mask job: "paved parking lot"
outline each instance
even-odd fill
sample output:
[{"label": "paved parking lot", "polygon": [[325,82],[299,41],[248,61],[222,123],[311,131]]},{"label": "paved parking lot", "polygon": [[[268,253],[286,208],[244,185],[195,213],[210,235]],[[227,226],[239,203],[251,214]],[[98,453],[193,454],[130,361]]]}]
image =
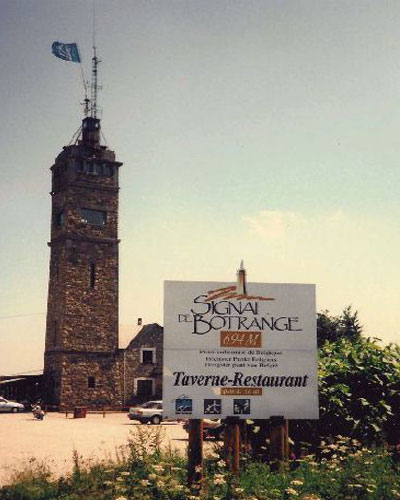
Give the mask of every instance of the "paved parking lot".
[{"label": "paved parking lot", "polygon": [[[72,454],[75,449],[85,459],[113,457],[118,446],[126,444],[132,429],[139,424],[128,419],[126,413],[115,413],[107,414],[105,418],[100,414],[88,414],[85,419],[66,418],[62,413],[48,413],[43,421],[35,420],[30,412],[21,414],[0,414],[0,484],[5,484],[13,469],[19,469],[31,459],[45,460],[56,474],[61,474],[71,469],[72,463]],[[187,445],[187,435],[181,424],[173,422],[166,422],[161,426],[165,431],[164,443],[185,453]]]}]

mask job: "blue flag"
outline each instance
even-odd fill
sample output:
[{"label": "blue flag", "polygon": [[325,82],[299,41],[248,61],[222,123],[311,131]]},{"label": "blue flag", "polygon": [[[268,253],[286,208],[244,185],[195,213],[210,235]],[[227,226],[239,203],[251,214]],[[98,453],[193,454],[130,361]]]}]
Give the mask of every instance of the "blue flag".
[{"label": "blue flag", "polygon": [[55,41],[52,45],[52,53],[57,57],[67,61],[75,62],[80,63],[81,61],[79,52],[78,47],[76,43],[72,43],[68,44]]}]

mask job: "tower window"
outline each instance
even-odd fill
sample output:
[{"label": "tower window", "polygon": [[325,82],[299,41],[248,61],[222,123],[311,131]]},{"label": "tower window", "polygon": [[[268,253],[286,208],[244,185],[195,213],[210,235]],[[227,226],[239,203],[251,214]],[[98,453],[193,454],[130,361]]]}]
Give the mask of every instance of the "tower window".
[{"label": "tower window", "polygon": [[96,275],[96,265],[94,262],[90,262],[89,267],[89,284],[90,288],[94,288],[95,287]]},{"label": "tower window", "polygon": [[55,321],[53,321],[52,330],[53,343],[53,347],[56,347],[58,344],[58,323],[55,319]]},{"label": "tower window", "polygon": [[113,167],[104,163],[103,168],[103,175],[105,175],[107,177],[112,177],[114,172],[113,169]]},{"label": "tower window", "polygon": [[94,376],[88,376],[88,388],[91,389],[95,389],[96,385],[96,380]]},{"label": "tower window", "polygon": [[57,281],[59,277],[59,263],[58,256],[55,256],[54,259],[54,276]]},{"label": "tower window", "polygon": [[106,211],[87,209],[82,209],[80,210],[81,216],[81,221],[88,224],[99,227],[104,227],[106,223]]},{"label": "tower window", "polygon": [[141,363],[146,364],[155,364],[156,360],[156,349],[154,348],[142,348],[141,351]]},{"label": "tower window", "polygon": [[57,227],[63,227],[65,224],[65,214],[64,209],[56,214],[55,223]]}]

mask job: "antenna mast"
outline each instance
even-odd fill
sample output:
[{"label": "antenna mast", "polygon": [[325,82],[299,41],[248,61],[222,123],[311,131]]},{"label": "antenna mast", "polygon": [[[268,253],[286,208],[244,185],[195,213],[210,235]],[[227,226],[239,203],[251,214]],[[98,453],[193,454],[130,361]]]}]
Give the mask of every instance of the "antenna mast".
[{"label": "antenna mast", "polygon": [[98,57],[96,52],[95,33],[95,1],[93,0],[93,51],[92,64],[91,87],[91,118],[97,118],[97,103],[98,81],[98,65],[100,61]]},{"label": "antenna mast", "polygon": [[92,58],[92,67],[91,90],[91,118],[97,118],[97,103],[98,81],[98,70],[97,68],[99,61],[96,54],[96,48],[94,45],[93,48],[94,54]]}]

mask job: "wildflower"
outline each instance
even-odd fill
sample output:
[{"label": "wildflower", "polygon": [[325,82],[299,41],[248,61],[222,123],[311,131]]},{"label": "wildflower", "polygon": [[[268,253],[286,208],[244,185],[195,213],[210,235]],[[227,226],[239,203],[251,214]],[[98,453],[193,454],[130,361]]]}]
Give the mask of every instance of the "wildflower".
[{"label": "wildflower", "polygon": [[123,496],[120,496],[115,499],[116,500],[128,500],[127,497]]},{"label": "wildflower", "polygon": [[148,475],[149,479],[153,480],[157,479],[158,476],[154,473],[151,473]]},{"label": "wildflower", "polygon": [[223,474],[215,474],[214,479],[214,483],[217,484],[225,484],[225,482],[226,482]]},{"label": "wildflower", "polygon": [[104,485],[108,486],[113,485],[113,482],[111,481],[104,481]]},{"label": "wildflower", "polygon": [[396,498],[400,498],[400,493],[396,490],[391,490],[391,492],[394,496]]},{"label": "wildflower", "polygon": [[150,483],[148,480],[144,479],[140,481],[141,485],[144,486],[148,486]]},{"label": "wildflower", "polygon": [[286,490],[285,488],[285,492],[290,495],[297,496],[298,494],[298,493],[295,489],[291,488],[287,488]]},{"label": "wildflower", "polygon": [[195,468],[195,472],[197,473],[201,473],[203,470],[203,469],[202,465],[197,465]]},{"label": "wildflower", "polygon": [[225,479],[221,478],[215,478],[214,481],[215,484],[225,484],[226,480],[225,482]]},{"label": "wildflower", "polygon": [[245,490],[242,488],[234,488],[234,491],[237,493],[241,493]]},{"label": "wildflower", "polygon": [[291,484],[295,486],[300,486],[304,484],[304,482],[300,480],[293,480],[292,479]]},{"label": "wildflower", "polygon": [[120,471],[120,476],[129,476],[130,474],[130,472],[126,471],[122,471],[121,473]]},{"label": "wildflower", "polygon": [[116,480],[116,481],[120,482],[123,481],[123,478],[121,477],[117,477]]},{"label": "wildflower", "polygon": [[227,466],[226,465],[226,464],[224,460],[220,460],[217,462],[217,466],[222,468],[223,467]]}]

